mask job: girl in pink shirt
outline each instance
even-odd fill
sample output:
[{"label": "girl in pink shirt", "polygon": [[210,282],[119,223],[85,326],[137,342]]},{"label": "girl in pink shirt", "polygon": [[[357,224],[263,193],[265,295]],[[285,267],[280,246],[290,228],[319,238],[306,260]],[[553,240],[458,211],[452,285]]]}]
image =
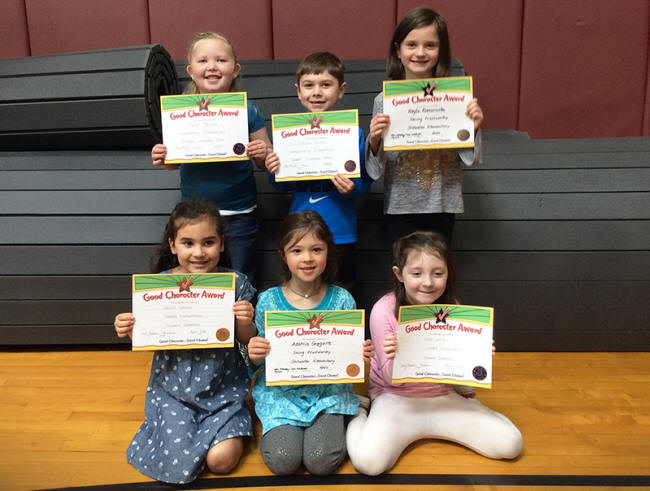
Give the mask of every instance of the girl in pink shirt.
[{"label": "girl in pink shirt", "polygon": [[513,459],[522,452],[522,435],[508,418],[484,406],[473,397],[473,392],[455,391],[454,386],[438,383],[392,383],[393,360],[398,349],[396,335],[399,306],[412,304],[457,303],[453,290],[455,273],[447,243],[443,237],[433,232],[416,231],[397,240],[393,247],[393,289],[375,304],[370,315],[370,327],[373,344],[378,349],[371,361],[369,392],[372,402],[370,414],[361,406],[357,416],[349,423],[346,436],[348,453],[353,465],[359,472],[370,475],[378,475],[391,469],[409,444],[422,438],[436,438],[450,440],[466,446],[487,457],[497,459]]}]

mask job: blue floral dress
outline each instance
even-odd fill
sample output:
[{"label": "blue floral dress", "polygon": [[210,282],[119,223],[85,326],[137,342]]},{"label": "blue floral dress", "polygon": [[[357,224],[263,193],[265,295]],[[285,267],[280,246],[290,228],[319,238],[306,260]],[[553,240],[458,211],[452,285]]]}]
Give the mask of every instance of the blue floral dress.
[{"label": "blue floral dress", "polygon": [[[146,392],[145,419],[126,452],[128,462],[144,474],[161,481],[173,483],[186,483],[195,479],[203,470],[207,453],[210,448],[223,440],[252,435],[251,415],[245,401],[250,385],[250,380],[240,352],[236,346],[232,348],[178,350],[162,350],[154,353],[150,377]],[[252,301],[256,291],[242,274],[236,273],[235,286],[235,299]],[[218,271],[229,271],[221,267]]]},{"label": "blue floral dress", "polygon": [[[264,363],[261,364],[262,369],[258,375],[252,393],[256,413],[262,424],[264,434],[278,426],[286,424],[305,427],[310,426],[320,413],[353,415],[357,413],[358,399],[352,392],[352,384],[324,384],[281,386],[266,386]],[[275,287],[261,293],[255,310],[255,320],[259,336],[265,337],[265,310],[297,310],[285,298],[280,287]],[[355,301],[347,290],[330,284],[325,296],[318,306],[309,310],[347,310],[356,308]],[[251,364],[250,372],[251,377],[261,368]]]}]

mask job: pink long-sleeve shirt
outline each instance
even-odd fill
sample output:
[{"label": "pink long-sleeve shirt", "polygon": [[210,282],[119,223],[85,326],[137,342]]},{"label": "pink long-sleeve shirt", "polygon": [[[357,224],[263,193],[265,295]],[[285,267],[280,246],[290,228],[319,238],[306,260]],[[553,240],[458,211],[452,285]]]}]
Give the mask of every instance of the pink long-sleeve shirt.
[{"label": "pink long-sleeve shirt", "polygon": [[371,399],[375,399],[379,395],[383,393],[390,393],[410,397],[434,397],[450,393],[453,389],[451,385],[436,383],[402,383],[392,384],[393,360],[388,360],[383,350],[384,340],[387,336],[396,335],[398,323],[395,314],[395,297],[393,293],[388,293],[376,302],[372,309],[370,316],[370,326],[372,341],[375,348],[375,352],[371,362],[369,381],[369,394]]}]

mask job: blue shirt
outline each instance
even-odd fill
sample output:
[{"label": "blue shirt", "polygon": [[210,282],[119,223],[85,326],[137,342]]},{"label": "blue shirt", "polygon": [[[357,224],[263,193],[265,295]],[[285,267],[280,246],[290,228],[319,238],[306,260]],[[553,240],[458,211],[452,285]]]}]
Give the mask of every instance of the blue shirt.
[{"label": "blue shirt", "polygon": [[[253,163],[251,159],[246,159],[235,161],[182,164],[180,171],[180,187],[183,200],[193,197],[201,197],[209,199],[222,211],[229,211],[240,212],[253,209],[257,203],[257,194],[255,181],[253,173]],[[247,109],[248,117],[248,130],[250,134],[264,127],[265,122],[259,108],[248,99]]]},{"label": "blue shirt", "polygon": [[355,198],[366,193],[372,182],[365,169],[364,135],[359,127],[360,178],[353,178],[354,188],[349,195],[341,195],[329,179],[298,181],[288,181],[276,182],[273,174],[267,172],[271,184],[279,191],[293,193],[289,213],[305,210],[312,210],[317,212],[325,221],[333,235],[335,244],[344,244],[357,242],[357,224]]},{"label": "blue shirt", "polygon": [[[358,399],[352,392],[352,384],[326,384],[275,386],[267,386],[263,362],[252,391],[252,396],[255,403],[255,411],[262,424],[264,434],[276,427],[285,424],[304,427],[310,426],[320,413],[353,415],[357,413]],[[261,293],[255,311],[255,321],[259,336],[265,337],[265,310],[298,310],[289,303],[284,296],[280,287],[273,287]],[[320,304],[311,310],[346,310],[356,308],[355,301],[347,290],[333,285],[329,285],[326,294]],[[252,379],[259,368],[252,364],[248,369]]]}]

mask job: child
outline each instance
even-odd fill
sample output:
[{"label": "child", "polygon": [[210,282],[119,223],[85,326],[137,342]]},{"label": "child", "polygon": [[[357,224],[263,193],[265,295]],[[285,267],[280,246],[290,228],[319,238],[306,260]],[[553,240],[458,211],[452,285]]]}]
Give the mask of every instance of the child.
[{"label": "child", "polygon": [[434,232],[415,232],[397,240],[393,247],[393,291],[384,296],[374,305],[370,317],[370,326],[373,344],[380,347],[372,360],[369,381],[369,391],[372,402],[369,416],[364,408],[360,408],[358,416],[349,423],[347,434],[347,445],[352,464],[361,473],[375,475],[385,472],[392,468],[401,454],[409,444],[423,438],[438,438],[458,442],[485,456],[496,459],[513,459],[520,454],[522,447],[522,435],[508,418],[484,406],[473,397],[465,397],[446,384],[436,383],[392,383],[393,358],[398,349],[396,335],[399,306],[413,304],[456,303],[454,288],[455,275],[447,240]]},{"label": "child", "polygon": [[[180,165],[180,185],[182,198],[203,197],[213,202],[227,219],[225,236],[228,247],[226,253],[232,268],[247,275],[250,282],[255,283],[257,223],[255,211],[257,205],[255,180],[251,160],[245,159],[240,161],[186,164]],[[237,61],[234,47],[224,36],[212,32],[196,33],[189,47],[187,72],[192,79],[184,92],[190,94],[238,91],[237,80],[241,67]],[[248,100],[248,125],[250,142],[246,149],[247,157],[254,159],[259,168],[263,169],[267,151],[271,146],[262,114],[255,104]],[[172,170],[179,168],[178,164],[164,164],[168,149],[162,144],[156,144],[151,151],[153,164]]]},{"label": "child", "polygon": [[[145,419],[127,451],[127,460],[141,472],[157,480],[175,483],[186,483],[195,479],[206,464],[213,473],[229,473],[237,464],[243,452],[243,437],[252,434],[251,416],[245,401],[250,382],[244,362],[237,348],[167,350],[154,353],[145,406]],[[217,208],[205,198],[193,198],[177,204],[171,213],[157,254],[152,259],[152,271],[156,273],[190,274],[229,271],[217,265],[224,248],[223,221]],[[235,334],[238,342],[245,345],[255,333],[253,322],[254,309],[250,302],[256,292],[245,277],[236,272],[233,311],[235,318]],[[116,315],[114,326],[119,337],[131,336],[136,320],[131,312]]]},{"label": "child", "polygon": [[[340,262],[338,282],[347,289],[353,289],[357,283],[356,256],[357,232],[355,198],[366,193],[372,182],[365,170],[364,159],[364,141],[363,132],[359,128],[360,164],[361,178],[349,179],[340,173],[328,180],[313,180],[289,182],[276,182],[274,177],[281,164],[278,155],[274,152],[269,154],[266,161],[266,167],[269,172],[269,180],[277,190],[293,193],[289,213],[305,210],[314,210],[322,216],[332,233],[337,247]],[[297,83],[295,85],[298,97],[303,107],[310,112],[322,112],[330,110],[344,94],[346,86],[344,79],[344,65],[336,55],[326,52],[317,52],[307,56],[299,63],[296,74]]]},{"label": "child", "polygon": [[[481,132],[475,135],[475,149],[456,149],[401,151],[383,151],[383,134],[390,125],[390,117],[383,113],[383,101],[381,92],[375,98],[366,151],[367,171],[371,178],[378,179],[384,173],[384,208],[388,237],[391,245],[397,238],[416,230],[430,230],[440,232],[451,243],[455,214],[463,212],[461,161],[468,165],[479,163],[481,156]],[[440,14],[428,8],[421,7],[408,12],[396,27],[389,49],[387,64],[387,76],[393,80],[448,77],[451,60],[450,48],[446,24]],[[467,114],[474,122],[474,128],[476,132],[484,118],[476,98],[467,104]]]},{"label": "child", "polygon": [[[303,462],[311,474],[328,475],[335,471],[346,456],[344,416],[356,414],[359,400],[352,392],[350,384],[266,386],[265,372],[260,370],[252,391],[256,412],[263,426],[260,447],[263,460],[274,473],[282,475],[294,474]],[[251,338],[247,349],[252,364],[251,373],[257,371],[270,351],[270,343],[265,338],[265,310],[342,310],[355,308],[355,301],[347,291],[331,284],[336,274],[336,266],[332,259],[333,238],[323,219],[314,211],[306,210],[288,215],[282,224],[280,250],[283,262],[283,283],[260,294],[255,319],[259,336]],[[364,359],[372,355],[372,347],[368,339],[364,345]]]}]

